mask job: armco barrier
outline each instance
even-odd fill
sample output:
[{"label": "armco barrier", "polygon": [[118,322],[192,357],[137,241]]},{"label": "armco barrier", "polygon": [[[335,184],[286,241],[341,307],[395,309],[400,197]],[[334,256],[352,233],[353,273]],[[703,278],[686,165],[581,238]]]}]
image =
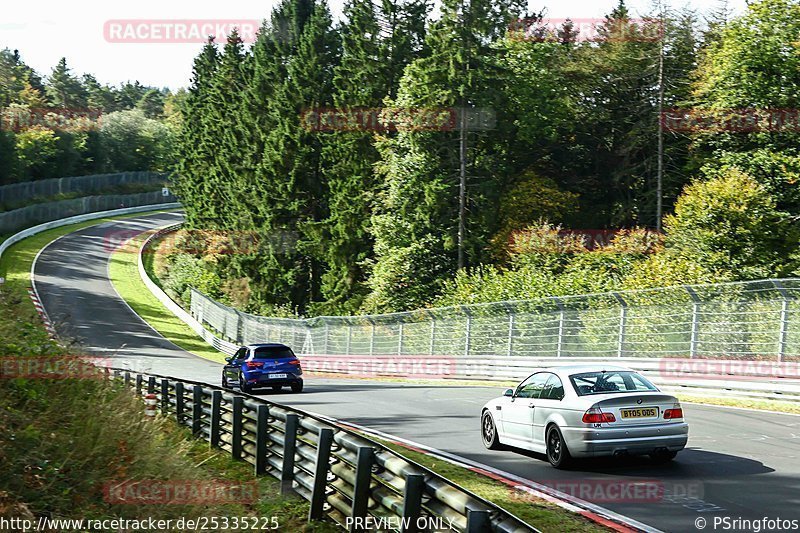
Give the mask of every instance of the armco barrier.
[{"label": "armco barrier", "polygon": [[[379,353],[375,340],[376,320],[367,329],[369,350],[364,350],[364,342],[356,343],[350,325],[343,343],[327,322],[314,320],[268,319],[234,311],[193,291],[192,314],[186,312],[153,282],[143,267],[141,255],[153,240],[178,228],[179,224],[163,228],[149,237],[139,251],[139,269],[142,280],[162,303],[214,347],[227,354],[232,354],[241,343],[270,341],[287,343],[303,356],[306,370],[332,375],[370,377],[403,377],[441,379],[460,379],[495,382],[517,382],[540,368],[573,364],[612,364],[626,366],[640,371],[665,391],[680,392],[700,396],[727,397],[800,401],[800,363],[766,359],[759,360],[650,357],[558,357],[555,349],[550,356],[478,355],[450,354],[430,351],[416,353],[403,349],[403,331],[409,324],[401,321],[395,331],[395,353]],[[781,313],[780,322],[781,339],[785,344],[789,320],[788,313]],[[796,280],[773,280],[759,283],[782,286],[785,295],[794,296],[784,288],[784,282],[793,284],[792,291],[796,290]],[[263,328],[263,332],[253,331],[247,319],[257,321]],[[195,296],[203,302],[203,306],[196,306]],[[366,317],[351,317],[360,321]],[[428,327],[435,333],[437,328]]]},{"label": "armco barrier", "polygon": [[174,203],[176,199],[170,194],[164,195],[162,190],[129,194],[117,194],[92,196],[30,205],[9,211],[0,212],[0,233],[9,233],[36,224],[63,219],[68,217],[119,208],[123,208],[162,203]]},{"label": "armco barrier", "polygon": [[59,219],[34,226],[23,230],[9,237],[0,244],[0,257],[12,245],[26,238],[50,229],[63,226],[101,218],[166,209],[173,209],[181,206],[178,202],[150,205],[146,205],[95,212]]},{"label": "armco barrier", "polygon": [[146,286],[156,297],[162,304],[185,323],[200,336],[216,349],[228,355],[232,355],[239,346],[218,337],[208,330],[197,320],[193,317],[175,302],[150,278],[145,269],[142,254],[150,242],[169,232],[173,231],[181,225],[179,224],[168,226],[157,231],[150,235],[139,251],[138,264],[138,268],[140,276]]},{"label": "armco barrier", "polygon": [[134,389],[139,397],[155,394],[161,414],[175,418],[177,422],[191,428],[195,436],[209,440],[210,445],[254,466],[255,475],[271,475],[280,480],[283,493],[297,493],[310,502],[309,520],[321,520],[327,517],[353,531],[355,518],[396,524],[401,531],[430,530],[438,523],[442,529],[466,532],[537,532],[535,528],[503,509],[479,497],[425,468],[404,458],[384,446],[357,433],[305,412],[248,395],[237,394],[210,385],[157,375],[136,373],[123,369],[113,369],[109,377]]}]

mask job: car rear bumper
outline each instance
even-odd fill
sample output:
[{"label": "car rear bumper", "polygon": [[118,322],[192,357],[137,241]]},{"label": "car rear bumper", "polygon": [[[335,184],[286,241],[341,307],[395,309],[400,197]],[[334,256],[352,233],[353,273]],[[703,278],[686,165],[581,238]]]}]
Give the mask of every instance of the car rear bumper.
[{"label": "car rear bumper", "polygon": [[583,428],[571,427],[561,428],[567,447],[573,457],[587,457],[623,454],[636,455],[648,454],[658,451],[680,451],[685,447],[688,439],[688,423],[681,423],[650,425],[639,427],[617,428]]},{"label": "car rear bumper", "polygon": [[274,378],[267,374],[261,374],[256,376],[250,376],[246,378],[247,385],[254,387],[266,387],[276,385],[284,385],[302,382],[302,376],[291,374],[287,374],[287,377],[283,378]]}]

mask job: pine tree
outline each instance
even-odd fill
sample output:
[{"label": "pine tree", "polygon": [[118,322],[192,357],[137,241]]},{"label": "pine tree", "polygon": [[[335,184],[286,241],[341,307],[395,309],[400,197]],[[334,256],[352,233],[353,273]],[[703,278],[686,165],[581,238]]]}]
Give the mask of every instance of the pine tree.
[{"label": "pine tree", "polygon": [[96,78],[90,74],[84,74],[83,79],[83,84],[87,92],[87,105],[90,109],[108,113],[119,110],[115,101],[113,89],[105,85],[100,84]]},{"label": "pine tree", "polygon": [[[253,273],[255,300],[265,305],[289,306],[303,313],[309,303],[320,298],[320,280],[323,268],[319,258],[320,243],[314,226],[327,215],[327,191],[320,164],[320,157],[323,140],[303,126],[301,116],[305,110],[331,105],[332,73],[338,54],[338,38],[333,30],[327,5],[303,0],[287,0],[276,9],[271,20],[270,33],[263,44],[262,57],[255,56],[253,82],[257,88],[263,85],[263,74],[270,72],[275,76],[267,91],[269,100],[266,106],[266,114],[261,123],[268,126],[268,131],[262,133],[263,150],[256,171],[255,189],[259,203],[260,235],[267,246],[257,263],[246,270]],[[287,249],[286,240],[297,244]]]},{"label": "pine tree", "polygon": [[[377,185],[374,166],[380,157],[373,140],[376,133],[368,125],[362,125],[363,129],[356,131],[342,131],[329,134],[323,149],[323,170],[329,191],[329,217],[319,225],[322,259],[328,265],[323,279],[322,295],[326,304],[315,310],[326,314],[351,313],[359,309],[366,293],[364,262],[372,257],[371,218]],[[362,113],[362,117],[369,116],[376,117],[385,99],[396,94],[400,72],[422,52],[425,4],[418,2],[384,2],[376,6],[371,0],[350,0],[344,10],[346,22],[342,28],[342,49],[341,62],[334,70],[334,106],[339,113]]]},{"label": "pine tree", "polygon": [[240,189],[240,176],[242,172],[242,162],[239,150],[249,132],[239,122],[240,95],[248,84],[244,46],[236,28],[228,37],[212,79],[208,92],[209,107],[204,117],[205,123],[212,127],[214,148],[205,178],[207,184],[223,201],[227,207],[217,213],[217,227],[228,229],[250,228],[248,212],[241,207],[242,197],[248,193]]},{"label": "pine tree", "polygon": [[217,227],[219,219],[218,215],[225,207],[223,198],[206,182],[205,177],[212,164],[216,149],[215,130],[208,119],[211,105],[210,94],[214,75],[219,63],[218,49],[211,38],[204,46],[193,65],[193,75],[183,111],[184,120],[177,142],[177,149],[180,157],[176,165],[174,187],[185,208],[187,224],[189,228]]},{"label": "pine tree", "polygon": [[116,104],[118,109],[132,109],[136,107],[136,105],[150,88],[143,85],[139,82],[134,80],[133,84],[129,81],[121,85],[119,89],[115,91],[115,96]]},{"label": "pine tree", "polygon": [[[22,92],[27,90],[27,86],[30,86],[32,90],[40,94],[44,94],[45,88],[40,77],[33,69],[23,62],[19,53],[17,50],[2,49],[0,52],[0,106],[4,107],[14,103],[28,103],[24,99],[20,100]],[[34,93],[26,93],[30,96],[34,96]]]},{"label": "pine tree", "polygon": [[381,198],[382,204],[373,219],[374,224],[376,260],[370,284],[373,291],[366,306],[376,310],[395,310],[411,305],[425,305],[435,295],[442,281],[453,273],[458,265],[459,247],[459,217],[464,216],[465,238],[462,246],[466,263],[479,263],[486,252],[489,237],[497,225],[495,205],[508,169],[503,154],[508,138],[505,120],[498,115],[498,129],[490,136],[467,132],[467,208],[461,212],[459,204],[459,168],[461,161],[458,117],[461,112],[475,113],[475,109],[486,108],[502,114],[507,107],[504,96],[497,91],[504,76],[493,41],[505,32],[511,19],[522,12],[522,6],[513,1],[500,2],[484,0],[465,2],[448,0],[442,3],[442,17],[432,25],[426,36],[426,45],[430,55],[415,61],[406,68],[394,105],[401,109],[451,109],[450,131],[423,131],[401,130],[397,136],[380,144],[382,159],[378,166],[385,175],[385,189]]},{"label": "pine tree", "polygon": [[87,94],[79,79],[73,75],[67,65],[66,58],[61,58],[58,64],[54,67],[50,76],[47,81],[46,92],[48,98],[52,106],[61,108],[76,109],[81,109],[86,107],[87,103]]},{"label": "pine tree", "polygon": [[142,111],[148,118],[159,118],[163,116],[164,108],[164,94],[160,91],[156,89],[149,89],[137,103],[136,107]]}]

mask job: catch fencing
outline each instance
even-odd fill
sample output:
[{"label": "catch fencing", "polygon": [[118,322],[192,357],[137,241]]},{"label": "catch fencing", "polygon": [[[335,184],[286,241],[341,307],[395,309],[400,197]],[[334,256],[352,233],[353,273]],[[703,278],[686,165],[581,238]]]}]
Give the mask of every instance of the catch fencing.
[{"label": "catch fencing", "polygon": [[156,186],[166,184],[168,180],[168,175],[164,173],[138,171],[136,172],[128,172],[57,178],[10,184],[0,186],[0,205],[17,204],[39,198],[45,199],[61,195],[80,193],[91,193],[128,185],[135,185]]},{"label": "catch fencing", "polygon": [[682,286],[668,288],[459,306],[379,315],[320,317],[305,319],[270,318],[244,313],[213,300],[196,290],[191,290],[191,316],[228,341],[240,344],[271,341],[289,344],[302,354],[323,356],[476,357],[582,358],[590,359],[669,358],[751,360],[785,363],[800,362],[800,278],[790,278],[734,283]]},{"label": "catch fencing", "polygon": [[505,510],[479,497],[425,468],[406,459],[380,444],[346,428],[305,412],[250,396],[237,394],[210,385],[114,368],[111,378],[134,389],[138,397],[154,393],[161,413],[192,429],[195,436],[209,440],[210,445],[253,465],[256,475],[271,475],[280,480],[282,493],[296,493],[310,502],[309,520],[331,519],[353,531],[359,531],[355,518],[387,519],[400,526],[402,532],[427,531],[426,525],[440,523],[456,531],[469,532],[533,532],[537,530]]},{"label": "catch fencing", "polygon": [[162,190],[153,191],[129,194],[113,194],[98,196],[91,196],[59,201],[35,204],[5,212],[0,212],[0,234],[11,233],[30,226],[83,214],[116,209],[158,204],[176,203],[176,198],[170,193],[165,194]]}]

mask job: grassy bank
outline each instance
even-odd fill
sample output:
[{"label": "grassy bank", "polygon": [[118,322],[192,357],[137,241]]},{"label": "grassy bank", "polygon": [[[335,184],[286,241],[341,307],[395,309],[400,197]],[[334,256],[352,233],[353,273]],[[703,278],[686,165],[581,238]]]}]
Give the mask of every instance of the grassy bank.
[{"label": "grassy bank", "polygon": [[411,450],[403,446],[369,436],[396,452],[454,482],[481,497],[497,504],[528,523],[533,524],[541,531],[557,533],[565,531],[582,532],[610,531],[610,529],[591,521],[583,516],[568,512],[555,504],[515,489],[505,484],[438,458]]},{"label": "grassy bank", "polygon": [[[128,391],[103,379],[42,379],[35,376],[10,378],[0,379],[0,493],[0,518],[35,519],[39,517],[86,519],[126,518],[133,519],[148,518],[177,519],[181,517],[218,516],[276,517],[282,530],[336,530],[332,524],[306,525],[307,505],[294,499],[287,500],[279,496],[279,483],[271,478],[258,478],[257,501],[247,503],[219,503],[186,505],[160,504],[136,505],[111,503],[104,498],[104,487],[127,480],[169,480],[199,483],[253,481],[252,468],[244,463],[234,462],[218,450],[212,450],[170,419],[149,420],[143,417],[143,404]],[[51,230],[17,243],[0,259],[0,270],[8,280],[0,288],[0,361],[5,371],[14,366],[9,358],[34,357],[38,361],[76,354],[49,339],[27,295],[31,263],[38,250],[56,237],[104,221],[97,220]]]},{"label": "grassy bank", "polygon": [[800,402],[784,401],[764,399],[747,399],[701,396],[678,393],[676,396],[683,402],[694,403],[717,406],[743,408],[749,409],[770,411],[793,414],[800,414]]},{"label": "grassy bank", "polygon": [[112,254],[109,264],[109,276],[116,290],[135,312],[163,336],[181,348],[200,357],[222,363],[225,356],[211,346],[171,312],[152,294],[141,279],[138,269],[138,250],[150,234],[149,232],[136,237],[127,245],[123,246]]}]

